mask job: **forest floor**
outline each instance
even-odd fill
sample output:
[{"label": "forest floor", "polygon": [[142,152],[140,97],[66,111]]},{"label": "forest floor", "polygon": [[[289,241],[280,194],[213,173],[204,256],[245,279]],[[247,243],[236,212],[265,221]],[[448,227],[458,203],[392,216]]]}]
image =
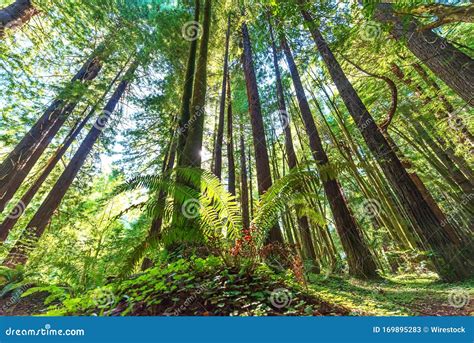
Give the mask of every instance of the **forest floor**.
[{"label": "forest floor", "polygon": [[88,292],[78,297],[59,295],[57,300],[47,305],[42,304],[51,295],[46,286],[31,294],[24,293],[25,297],[12,297],[11,292],[0,299],[0,310],[3,315],[17,316],[30,315],[103,315],[111,316],[126,315],[197,315],[202,316],[319,315],[384,316],[474,316],[474,280],[453,284],[442,283],[432,274],[419,275],[407,274],[385,278],[375,281],[366,281],[334,276],[310,275],[306,285],[298,284],[292,276],[276,274],[263,267],[250,273],[224,266],[212,259],[197,259],[192,262],[181,260],[175,263],[150,269],[143,273]]}]

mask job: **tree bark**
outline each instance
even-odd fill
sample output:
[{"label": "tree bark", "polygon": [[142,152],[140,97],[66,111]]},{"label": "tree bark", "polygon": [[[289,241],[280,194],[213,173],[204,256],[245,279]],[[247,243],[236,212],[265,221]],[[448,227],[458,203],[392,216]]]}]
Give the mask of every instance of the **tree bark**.
[{"label": "tree bark", "polygon": [[181,166],[196,167],[201,168],[201,155],[203,136],[205,110],[205,106],[207,87],[207,68],[208,50],[211,22],[211,0],[206,0],[205,3],[203,23],[203,30],[200,45],[199,55],[196,68],[190,114],[191,114],[189,131],[186,140],[182,154]]},{"label": "tree bark", "polygon": [[[416,129],[422,138],[424,138],[429,147],[431,148],[446,167],[446,172],[458,185],[466,194],[470,194],[472,192],[473,182],[472,171],[464,159],[456,156],[454,152],[443,138],[437,137],[439,144],[435,142],[421,124],[412,118],[408,118],[408,122]],[[407,77],[401,68],[396,63],[392,63],[391,69],[395,76],[410,89],[415,90],[416,97],[420,99],[425,105],[434,100],[427,95],[423,87],[416,85],[412,78]],[[451,104],[444,98],[443,102],[446,109],[452,109]],[[437,116],[443,117],[441,114]],[[444,149],[441,147],[447,147]],[[443,116],[447,117],[448,115]]]},{"label": "tree bark", "polygon": [[421,61],[436,75],[441,79],[463,99],[471,106],[474,106],[474,82],[474,61],[468,56],[431,30],[421,30],[418,22],[412,18],[408,21],[395,14],[391,4],[387,3],[381,3],[376,6],[375,18],[382,23],[391,25],[391,35],[397,40],[403,40],[412,53]]},{"label": "tree bark", "polygon": [[[190,118],[191,108],[190,109],[191,104],[193,89],[197,47],[197,38],[196,40],[191,41],[187,64],[182,99],[181,97],[180,117],[178,123],[178,142],[177,149],[178,165],[182,165],[180,163],[188,132],[188,122]],[[195,6],[194,21],[199,23],[200,9],[200,0],[195,0]]]},{"label": "tree bark", "polygon": [[76,124],[66,137],[60,147],[56,151],[48,162],[46,166],[39,176],[21,198],[20,200],[10,213],[5,219],[0,226],[0,241],[5,241],[10,231],[20,218],[36,194],[65,153],[94,113],[94,109],[92,109],[87,116]]},{"label": "tree bark", "polygon": [[231,87],[230,72],[227,78],[227,99],[228,103],[227,112],[227,146],[228,168],[228,190],[232,195],[236,196],[236,187],[235,164],[234,150],[233,127],[233,115],[232,106]]},{"label": "tree bark", "polygon": [[448,117],[457,128],[458,126],[462,137],[461,143],[463,143],[467,140],[470,145],[474,147],[474,137],[467,127],[466,123],[459,117],[455,111],[453,106],[450,102],[444,95],[441,89],[435,80],[429,76],[425,69],[418,63],[414,63],[413,67],[416,71],[422,78],[426,84],[434,89],[439,99],[442,103],[446,111],[445,117]]},{"label": "tree bark", "polygon": [[329,169],[331,168],[328,158],[323,148],[321,140],[310,109],[296,64],[286,38],[282,34],[281,39],[281,45],[287,59],[288,65],[292,78],[301,113],[308,137],[313,156],[318,166],[326,195],[335,221],[335,225],[345,252],[347,256],[350,274],[357,277],[364,278],[370,278],[377,277],[376,266],[373,256],[363,239],[363,233],[357,225],[349,209],[339,183],[335,178],[331,177]]},{"label": "tree bark", "polygon": [[225,44],[225,50],[223,72],[223,77],[221,94],[219,112],[218,126],[214,150],[215,151],[213,172],[221,181],[222,171],[222,150],[224,131],[225,112],[226,98],[226,94],[228,71],[228,58],[229,50],[230,28],[230,20],[231,18],[229,13],[228,19],[226,35]]},{"label": "tree bark", "polygon": [[241,199],[242,217],[243,229],[249,229],[250,225],[249,206],[249,190],[247,174],[246,156],[245,149],[244,133],[243,128],[242,120],[241,118],[240,133],[240,157],[241,189],[240,191]]},{"label": "tree bark", "polygon": [[[284,95],[279,66],[279,57],[277,51],[273,32],[273,28],[269,19],[269,26],[273,59],[273,65],[275,73],[278,106],[280,119],[285,135],[285,151],[287,155],[287,162],[290,170],[297,167],[298,162],[294,148],[290,124],[290,116],[287,110]],[[298,224],[301,234],[303,258],[308,261],[313,265],[310,271],[319,272],[319,264],[316,255],[310,228],[309,222],[307,217],[298,215]]]},{"label": "tree bark", "polygon": [[451,225],[448,220],[441,220],[433,211],[421,193],[384,137],[360,98],[347,78],[335,57],[316,26],[309,12],[302,10],[303,17],[309,26],[311,34],[335,84],[345,104],[368,145],[408,214],[415,224],[415,228],[423,239],[428,249],[432,249],[431,259],[441,277],[447,280],[461,280],[472,276],[474,271],[472,259],[472,242],[468,239],[464,240],[456,239],[454,233],[456,232]]},{"label": "tree bark", "polygon": [[5,29],[7,28],[12,29],[19,28],[25,24],[35,15],[40,12],[32,5],[31,0],[17,0],[5,8],[0,9],[0,40],[5,36]]},{"label": "tree bark", "polygon": [[105,106],[103,112],[97,119],[95,123],[69,163],[37,211],[28,224],[17,242],[3,262],[3,265],[11,267],[20,264],[24,264],[28,259],[28,246],[23,244],[26,239],[37,241],[42,235],[52,216],[59,206],[67,191],[71,185],[106,125],[125,91],[137,67],[136,61],[131,66],[111,97]]},{"label": "tree bark", "polygon": [[[177,143],[178,142],[174,143],[176,138],[172,133],[172,137],[169,143],[167,148],[167,152],[163,161],[162,170],[162,174],[169,171],[174,167]],[[151,225],[148,235],[147,240],[148,241],[160,238],[161,230],[163,222],[163,216],[161,215],[154,218]],[[159,192],[157,200],[158,204],[157,208],[164,208],[166,201],[166,192]],[[145,257],[143,261],[141,266],[141,270],[145,270],[153,266],[153,262],[149,257]]]},{"label": "tree bark", "polygon": [[[259,195],[263,195],[272,185],[272,181],[269,158],[267,149],[266,138],[263,121],[259,94],[258,92],[257,81],[255,73],[250,38],[246,22],[242,23],[243,53],[243,66],[244,70],[251,122],[255,157],[255,161],[257,172],[257,179]],[[275,225],[270,231],[267,241],[269,243],[283,243],[283,237],[279,227]]]},{"label": "tree bark", "polygon": [[[77,104],[77,99],[70,102],[60,99],[56,99],[48,108],[41,117],[17,145],[0,166],[0,212],[3,211],[4,207],[13,196],[23,181],[66,120]],[[95,52],[93,57],[88,60],[71,81],[71,84],[75,82],[84,82],[92,80],[97,76],[102,66],[97,52]]]}]

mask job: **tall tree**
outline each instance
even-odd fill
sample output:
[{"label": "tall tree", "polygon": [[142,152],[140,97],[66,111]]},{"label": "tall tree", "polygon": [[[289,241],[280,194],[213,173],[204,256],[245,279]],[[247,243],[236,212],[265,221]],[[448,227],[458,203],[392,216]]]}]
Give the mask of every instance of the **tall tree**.
[{"label": "tall tree", "polygon": [[[269,26],[273,59],[273,65],[275,73],[279,117],[285,134],[285,150],[287,157],[287,162],[290,170],[296,167],[298,163],[293,143],[290,122],[290,116],[287,110],[284,95],[283,88],[279,66],[279,58],[277,50],[272,25],[269,17]],[[298,223],[302,238],[303,254],[303,258],[313,264],[312,271],[318,271],[316,267],[318,265],[310,227],[308,218],[305,216],[298,216]]]},{"label": "tall tree", "polygon": [[402,205],[409,215],[418,233],[422,237],[427,248],[434,250],[431,259],[441,277],[447,280],[458,280],[470,277],[473,273],[472,250],[470,239],[460,238],[447,219],[434,212],[417,187],[394,152],[348,79],[316,25],[310,13],[303,8],[301,12],[319,51],[344,102],[369,147],[397,195]]},{"label": "tall tree", "polygon": [[[243,53],[242,60],[246,83],[247,94],[249,106],[249,110],[251,121],[255,159],[257,174],[258,191],[260,195],[264,194],[272,184],[272,179],[270,169],[270,165],[266,142],[266,138],[257,83],[254,67],[250,38],[246,22],[244,21],[241,28],[242,32],[243,46]],[[283,237],[279,227],[277,225],[270,229],[268,242],[274,242],[283,243]]]},{"label": "tall tree", "polygon": [[10,213],[0,225],[0,241],[4,241],[7,237],[10,231],[21,217],[24,211],[28,206],[38,191],[49,176],[57,164],[62,158],[70,146],[74,141],[88,121],[95,112],[93,108],[86,117],[77,122],[66,137],[60,147],[59,146],[53,155],[47,163],[40,175],[28,189]]},{"label": "tall tree", "polygon": [[331,166],[328,158],[325,152],[307,100],[301,79],[288,43],[285,36],[281,34],[281,45],[286,57],[288,64],[303,120],[309,140],[312,153],[320,171],[325,193],[334,217],[335,225],[348,260],[349,270],[352,275],[363,278],[372,278],[377,276],[376,265],[371,253],[364,241],[363,234],[357,225],[350,211],[339,183],[331,174],[330,170]]},{"label": "tall tree", "polygon": [[193,95],[192,95],[190,124],[180,163],[181,166],[201,167],[201,151],[202,147],[206,99],[207,85],[207,70],[208,50],[211,25],[211,19],[212,15],[211,8],[211,0],[206,0],[204,7],[203,27],[199,53],[194,80]]},{"label": "tall tree", "polygon": [[474,60],[446,40],[435,33],[430,29],[421,30],[419,24],[413,17],[403,18],[394,12],[392,3],[381,3],[377,5],[375,13],[375,18],[383,23],[391,25],[390,34],[397,40],[403,40],[412,53],[421,61],[436,75],[441,79],[462,98],[471,106],[474,106],[473,96],[474,92],[474,84],[472,81],[474,78]]},{"label": "tall tree", "polygon": [[[21,184],[43,153],[69,116],[75,108],[78,102],[77,98],[70,101],[64,100],[60,95],[47,109],[35,124],[16,146],[13,150],[5,159],[0,166],[0,213],[4,209],[6,205],[16,192]],[[103,47],[101,47],[87,61],[73,78],[70,83],[71,87],[77,82],[85,82],[93,80],[98,74],[102,67],[101,54]]]},{"label": "tall tree", "polygon": [[231,194],[235,196],[236,192],[235,162],[234,151],[233,126],[233,117],[232,102],[231,87],[230,72],[228,72],[227,83],[227,99],[228,103],[227,110],[227,146],[228,168],[228,190]]},{"label": "tall tree", "polygon": [[242,120],[242,115],[240,121],[240,169],[241,187],[240,192],[242,212],[242,221],[244,229],[248,229],[250,226],[249,203],[249,194],[248,175],[246,158],[244,132]]},{"label": "tall tree", "polygon": [[28,260],[27,251],[28,247],[23,243],[27,240],[33,238],[34,242],[41,237],[46,227],[52,216],[59,206],[67,191],[71,185],[106,125],[131,81],[131,80],[139,63],[134,62],[129,68],[122,80],[105,106],[101,115],[99,116],[73,157],[37,211],[28,224],[17,242],[3,262],[4,265],[11,266],[19,264],[23,264]]},{"label": "tall tree", "polygon": [[16,0],[11,4],[4,8],[0,9],[0,40],[5,34],[5,29],[7,28],[12,29],[19,28],[25,24],[35,15],[40,12],[35,8],[30,0]]},{"label": "tall tree", "polygon": [[[188,59],[186,69],[184,85],[181,101],[179,124],[178,133],[179,133],[177,149],[178,165],[181,158],[188,132],[188,123],[191,111],[191,103],[193,91],[194,77],[196,65],[196,57],[198,38],[197,36],[192,38],[189,50]],[[194,22],[198,24],[200,15],[200,0],[195,0],[195,5]]]},{"label": "tall tree", "polygon": [[228,63],[229,47],[231,18],[229,13],[228,17],[227,28],[225,42],[225,49],[223,69],[223,77],[221,93],[218,124],[215,144],[214,149],[215,154],[214,157],[214,167],[213,171],[216,176],[221,180],[222,168],[222,150],[224,131],[224,127],[225,115],[227,79],[228,77]]}]

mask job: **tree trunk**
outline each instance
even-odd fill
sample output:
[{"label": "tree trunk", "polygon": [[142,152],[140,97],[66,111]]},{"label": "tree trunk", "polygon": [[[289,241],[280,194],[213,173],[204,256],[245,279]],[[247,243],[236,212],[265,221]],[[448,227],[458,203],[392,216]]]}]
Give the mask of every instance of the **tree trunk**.
[{"label": "tree trunk", "polygon": [[399,159],[393,151],[358,95],[344,73],[338,62],[316,26],[309,12],[302,10],[302,14],[310,29],[312,35],[333,80],[345,104],[368,145],[408,214],[417,225],[415,226],[427,247],[433,250],[431,258],[440,276],[447,280],[461,280],[473,275],[471,242],[453,239],[455,231],[447,220],[441,220],[433,211],[406,171]]},{"label": "tree trunk", "polygon": [[[273,63],[275,74],[279,114],[281,123],[285,133],[285,150],[287,157],[288,166],[290,170],[296,167],[298,163],[297,157],[294,149],[290,123],[290,116],[287,110],[284,95],[279,66],[279,59],[274,39],[273,28],[269,19],[269,25],[273,58]],[[319,272],[318,263],[312,238],[308,218],[305,216],[298,215],[298,225],[301,233],[303,258],[308,261],[313,265],[310,269],[315,272]]]},{"label": "tree trunk", "polygon": [[231,18],[229,13],[226,35],[225,46],[225,50],[223,72],[223,77],[221,95],[219,111],[219,115],[218,126],[214,150],[215,151],[213,172],[221,181],[222,171],[222,150],[224,130],[225,112],[226,98],[226,94],[228,71],[228,58],[229,50],[230,28],[230,20]]},{"label": "tree trunk", "polygon": [[[172,133],[172,137],[169,143],[167,148],[167,152],[163,161],[162,170],[162,174],[171,170],[174,165],[176,152],[177,142],[175,144],[175,139],[178,137],[174,137],[174,133]],[[161,215],[152,220],[152,223],[148,234],[147,241],[158,239],[160,238],[161,230],[163,222],[163,216]],[[166,199],[166,193],[161,191],[158,195],[158,203],[157,207],[161,209],[165,207]],[[143,261],[141,266],[141,270],[145,270],[153,266],[153,262],[149,257],[145,257]]]},{"label": "tree trunk", "polygon": [[413,66],[416,71],[422,78],[427,85],[433,88],[438,98],[442,103],[446,111],[445,115],[460,132],[462,137],[461,143],[463,143],[467,140],[470,145],[474,147],[474,137],[469,130],[467,125],[463,121],[463,119],[459,117],[455,111],[453,106],[450,102],[444,95],[441,89],[435,80],[429,76],[425,69],[418,63],[415,63]]},{"label": "tree trunk", "polygon": [[[180,115],[178,123],[178,143],[177,148],[178,166],[180,162],[186,141],[191,110],[190,108],[193,90],[197,47],[197,38],[196,40],[191,41],[188,59],[186,69],[185,79],[183,93],[181,100]],[[194,21],[199,23],[200,9],[200,0],[195,0],[195,8]]]},{"label": "tree trunk", "polygon": [[19,28],[25,24],[35,15],[40,12],[36,9],[35,9],[30,0],[17,0],[5,8],[0,9],[0,39],[4,37],[6,28],[10,29]]},{"label": "tree trunk", "polygon": [[204,9],[203,30],[200,45],[199,55],[196,68],[193,91],[191,110],[190,124],[180,163],[180,166],[201,167],[201,153],[203,137],[205,110],[205,104],[207,88],[207,68],[208,50],[211,22],[211,0],[206,0]]},{"label": "tree trunk", "polygon": [[55,167],[91,117],[95,113],[93,108],[88,115],[81,121],[79,121],[69,133],[60,147],[56,151],[49,161],[44,169],[32,185],[21,198],[20,200],[0,226],[0,241],[5,241],[11,229],[13,228],[36,194]]},{"label": "tree trunk", "polygon": [[[242,25],[243,51],[243,63],[249,107],[249,111],[251,118],[252,131],[256,166],[257,171],[258,195],[262,195],[268,190],[272,184],[272,179],[270,169],[270,165],[266,142],[266,138],[265,133],[257,84],[257,80],[255,75],[251,44],[248,29],[245,21]],[[270,231],[267,241],[269,243],[277,242],[278,243],[283,243],[283,237],[279,227],[276,224]]]},{"label": "tree trunk", "polygon": [[249,205],[249,189],[247,175],[246,155],[245,150],[244,132],[243,129],[242,119],[241,117],[240,130],[240,158],[241,188],[240,192],[241,196],[242,220],[244,230],[250,228]]},{"label": "tree trunk", "polygon": [[364,278],[370,278],[377,277],[376,266],[373,256],[364,241],[362,232],[357,225],[349,209],[338,181],[330,176],[330,164],[327,156],[323,148],[305,93],[296,65],[286,38],[281,35],[281,46],[286,56],[303,120],[309,140],[313,156],[318,166],[326,195],[335,220],[335,225],[345,252],[347,256],[350,274],[357,277]]},{"label": "tree trunk", "polygon": [[[454,152],[448,145],[443,138],[439,137],[437,139],[440,145],[434,141],[423,127],[421,123],[418,122],[412,118],[407,118],[407,122],[411,123],[411,124],[422,138],[424,138],[429,147],[431,148],[446,167],[446,172],[458,185],[463,191],[468,194],[472,192],[473,183],[472,182],[472,172],[467,163],[461,157],[456,157]],[[410,89],[415,89],[415,93],[418,98],[426,104],[433,100],[426,94],[424,89],[419,85],[415,85],[413,79],[407,77],[401,68],[393,62],[391,68],[395,76]],[[445,98],[443,102],[447,108],[453,109],[451,105]],[[443,150],[442,146],[446,146],[446,150]]]},{"label": "tree trunk", "polygon": [[[17,145],[0,166],[0,212],[2,211],[42,154],[73,110],[77,104],[77,99],[70,102],[60,99],[56,99],[49,107],[42,116]],[[71,81],[71,84],[75,82],[80,82],[93,80],[98,74],[102,66],[96,50],[93,57],[89,59]]]},{"label": "tree trunk", "polygon": [[474,61],[468,56],[431,30],[420,30],[419,24],[415,19],[405,20],[394,13],[392,5],[388,3],[382,3],[377,5],[375,14],[375,18],[382,23],[392,25],[390,32],[393,37],[397,40],[403,40],[412,53],[421,61],[437,76],[441,79],[463,99],[471,106],[474,106],[474,83],[471,81],[474,80]]},{"label": "tree trunk", "polygon": [[67,191],[74,180],[83,164],[110,118],[126,89],[137,67],[136,61],[131,66],[111,97],[105,106],[103,112],[97,119],[95,123],[69,163],[23,232],[21,236],[2,264],[11,267],[20,264],[26,263],[27,258],[28,247],[23,244],[26,239],[37,241],[42,235],[46,227],[52,216],[59,206]]},{"label": "tree trunk", "polygon": [[227,97],[228,101],[227,116],[227,146],[228,168],[228,190],[232,195],[236,196],[236,187],[235,164],[234,150],[233,129],[233,115],[232,106],[231,87],[230,72],[227,78]]}]

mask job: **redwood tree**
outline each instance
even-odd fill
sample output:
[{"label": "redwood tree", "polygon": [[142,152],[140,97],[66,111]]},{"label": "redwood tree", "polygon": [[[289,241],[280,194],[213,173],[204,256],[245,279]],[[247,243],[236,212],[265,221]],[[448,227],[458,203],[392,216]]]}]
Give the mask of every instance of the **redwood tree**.
[{"label": "redwood tree", "polygon": [[225,112],[227,80],[228,76],[228,60],[229,50],[230,28],[231,18],[229,13],[228,19],[226,35],[225,44],[225,49],[223,71],[223,77],[221,93],[218,122],[217,131],[214,149],[214,166],[213,171],[216,176],[221,180],[222,168],[222,150],[224,131]]},{"label": "redwood tree", "polygon": [[394,12],[392,3],[381,3],[376,6],[375,18],[383,23],[391,25],[390,32],[394,39],[404,41],[411,52],[431,70],[436,75],[441,79],[469,104],[474,107],[474,101],[473,97],[474,91],[474,60],[443,38],[438,35],[430,29],[422,29],[417,21],[413,17],[403,18]]},{"label": "redwood tree", "polygon": [[35,241],[41,237],[52,216],[59,206],[67,191],[71,185],[106,125],[128,86],[138,65],[136,61],[129,68],[123,79],[119,84],[111,97],[105,106],[101,115],[99,116],[73,157],[39,208],[26,227],[21,236],[2,264],[9,266],[13,266],[19,264],[23,264],[28,260],[27,251],[28,247],[24,245],[24,240],[33,238]]},{"label": "redwood tree", "polygon": [[350,273],[354,276],[365,278],[372,278],[377,276],[376,267],[373,256],[364,241],[362,232],[357,225],[350,211],[339,183],[336,179],[331,176],[330,168],[332,168],[325,152],[307,100],[302,82],[291,51],[285,36],[281,34],[281,45],[286,57],[293,82],[301,113],[308,137],[313,156],[318,166],[326,195],[335,221],[335,225],[345,252],[346,252]]},{"label": "redwood tree", "polygon": [[[257,174],[258,191],[260,195],[264,194],[272,184],[272,179],[270,169],[270,165],[266,142],[266,139],[258,90],[256,77],[254,67],[250,38],[247,25],[244,21],[241,28],[243,43],[243,53],[242,60],[246,83],[247,94],[249,106],[249,110],[251,121],[255,159]],[[277,224],[270,231],[267,242],[274,242],[283,243],[283,236]]]},{"label": "redwood tree", "polygon": [[39,13],[39,12],[32,4],[31,0],[16,0],[11,4],[4,8],[0,9],[0,39],[4,36],[5,32],[5,28],[13,29],[18,28],[22,26],[28,22],[33,16]]},{"label": "redwood tree", "polygon": [[[68,101],[58,97],[47,109],[35,124],[16,146],[13,150],[5,159],[0,166],[0,213],[5,207],[5,206],[15,193],[23,181],[36,163],[76,106],[78,102],[78,98]],[[93,55],[81,68],[71,81],[71,85],[77,82],[85,82],[95,79],[102,67],[101,59],[102,45]]]},{"label": "redwood tree", "polygon": [[180,166],[201,167],[201,151],[202,147],[205,110],[205,104],[207,89],[207,69],[208,51],[211,23],[211,0],[206,0],[204,6],[203,29],[200,44],[199,55],[196,68],[190,113],[190,124],[184,147],[180,161]]},{"label": "redwood tree", "polygon": [[413,222],[415,228],[423,239],[427,249],[433,250],[430,257],[440,276],[447,280],[460,280],[472,276],[474,271],[472,257],[472,243],[469,238],[460,237],[444,215],[440,217],[429,205],[409,175],[361,100],[317,27],[310,13],[303,8],[301,12],[319,51],[338,90],[342,99],[369,147],[398,197],[401,203]]}]

